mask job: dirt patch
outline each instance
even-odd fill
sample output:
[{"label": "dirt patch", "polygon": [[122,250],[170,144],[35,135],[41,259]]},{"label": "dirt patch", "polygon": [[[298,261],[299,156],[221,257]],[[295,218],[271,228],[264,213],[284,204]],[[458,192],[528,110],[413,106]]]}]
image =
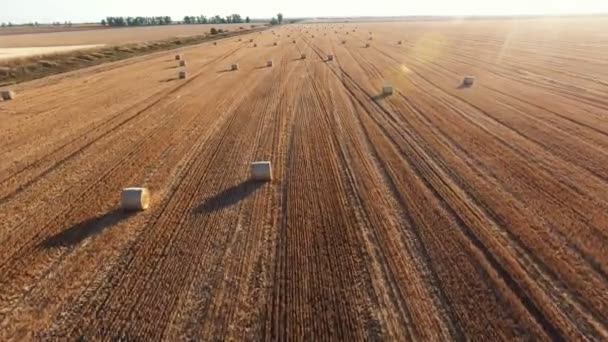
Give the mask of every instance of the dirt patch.
[{"label": "dirt patch", "polygon": [[12,48],[0,48],[0,60],[37,56],[53,54],[62,53],[78,50],[92,49],[97,48],[104,46],[104,44],[100,44],[96,45],[86,45],[66,46],[44,47],[34,47]]},{"label": "dirt patch", "polygon": [[[168,50],[224,38],[254,32],[260,28],[252,30],[242,30],[214,35],[205,35],[174,38],[160,41],[99,48],[92,48],[88,45],[82,50],[63,52],[57,53],[58,49],[75,47],[69,47],[0,49],[0,86],[18,83],[91,66],[164,50]],[[37,53],[47,51],[54,54],[42,56],[30,56],[19,58],[2,59],[3,50],[19,50],[18,54]]]},{"label": "dirt patch", "polygon": [[[97,26],[92,26],[97,29],[81,29],[61,30],[60,32],[28,30],[25,28],[19,31],[8,34],[0,34],[0,48],[16,47],[47,46],[84,45],[98,44],[118,45],[142,42],[170,39],[174,37],[185,37],[203,35],[209,33],[212,27],[225,30],[234,31],[239,31],[239,27],[251,28],[242,24],[211,24],[207,25],[178,25],[135,27],[127,27],[105,28]],[[9,28],[1,29],[0,27],[0,33]]]},{"label": "dirt patch", "polygon": [[17,35],[29,34],[52,33],[66,32],[85,31],[98,30],[111,29],[111,27],[105,27],[98,24],[87,24],[77,25],[75,24],[71,26],[60,25],[60,26],[47,25],[31,26],[24,26],[2,27],[0,29],[0,36]]}]

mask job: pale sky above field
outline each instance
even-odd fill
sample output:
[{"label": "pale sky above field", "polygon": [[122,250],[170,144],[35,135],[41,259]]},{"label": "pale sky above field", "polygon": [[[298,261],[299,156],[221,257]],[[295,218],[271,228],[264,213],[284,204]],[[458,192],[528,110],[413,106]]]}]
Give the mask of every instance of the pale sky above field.
[{"label": "pale sky above field", "polygon": [[401,0],[260,0],[227,0],[223,1],[195,0],[164,1],[156,0],[20,0],[14,1],[4,0],[0,13],[0,22],[12,22],[16,23],[33,21],[44,22],[60,21],[85,22],[96,22],[107,16],[147,16],[170,15],[174,20],[183,18],[184,15],[225,15],[236,13],[254,18],[268,18],[281,11],[287,17],[344,16],[396,16],[419,15],[502,15],[525,14],[569,14],[608,13],[608,0],[419,0],[415,1]]}]

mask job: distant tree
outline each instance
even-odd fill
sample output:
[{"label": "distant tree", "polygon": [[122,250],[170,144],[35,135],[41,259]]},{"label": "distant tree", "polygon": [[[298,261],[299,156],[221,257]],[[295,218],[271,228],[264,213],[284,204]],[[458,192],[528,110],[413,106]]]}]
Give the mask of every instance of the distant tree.
[{"label": "distant tree", "polygon": [[247,23],[250,23],[250,18],[248,15],[245,19],[246,24]]},{"label": "distant tree", "polygon": [[278,13],[277,15],[278,23],[281,24],[282,24],[283,18],[283,17],[282,13]]},{"label": "distant tree", "polygon": [[6,23],[3,22],[1,25],[1,27],[6,27]]},{"label": "distant tree", "polygon": [[278,23],[278,21],[276,17],[272,17],[271,21],[270,22],[271,25],[277,25]]},{"label": "distant tree", "polygon": [[102,27],[103,26],[107,26],[107,23],[105,19],[102,19],[101,22]]},{"label": "distant tree", "polygon": [[190,17],[188,16],[184,16],[183,21],[183,23],[188,24],[190,24]]}]

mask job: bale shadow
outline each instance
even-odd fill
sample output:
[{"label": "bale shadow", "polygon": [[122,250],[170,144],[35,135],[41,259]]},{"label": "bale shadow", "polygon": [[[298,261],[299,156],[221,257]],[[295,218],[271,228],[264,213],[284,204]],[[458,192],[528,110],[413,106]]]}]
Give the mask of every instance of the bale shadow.
[{"label": "bale shadow", "polygon": [[44,248],[69,247],[77,245],[86,239],[100,233],[104,230],[113,226],[120,222],[125,220],[134,215],[135,215],[135,212],[129,212],[119,209],[115,209],[105,213],[78,223],[59,233],[49,237],[39,245]]},{"label": "bale shadow", "polygon": [[177,78],[173,77],[174,78],[170,78],[163,80],[158,81],[162,83],[167,82],[171,82],[177,80]]},{"label": "bale shadow", "polygon": [[179,67],[175,65],[172,66],[169,66],[164,69],[166,70],[171,69],[175,69]]},{"label": "bale shadow", "polygon": [[235,71],[237,70],[233,70],[230,68],[231,69],[226,69],[218,71],[216,72],[219,73],[223,73]]},{"label": "bale shadow", "polygon": [[265,66],[259,66],[253,68],[255,69],[266,69],[271,67],[269,66],[263,65]]},{"label": "bale shadow", "polygon": [[462,83],[456,87],[458,88],[456,89],[467,89],[472,87],[469,85],[467,85],[463,83]]},{"label": "bale shadow", "polygon": [[206,213],[215,211],[234,205],[252,194],[265,184],[262,182],[258,182],[250,179],[239,184],[231,187],[207,199],[202,203],[192,210],[195,213]]},{"label": "bale shadow", "polygon": [[383,94],[380,94],[372,96],[372,100],[377,101],[381,100],[390,96],[391,95]]}]

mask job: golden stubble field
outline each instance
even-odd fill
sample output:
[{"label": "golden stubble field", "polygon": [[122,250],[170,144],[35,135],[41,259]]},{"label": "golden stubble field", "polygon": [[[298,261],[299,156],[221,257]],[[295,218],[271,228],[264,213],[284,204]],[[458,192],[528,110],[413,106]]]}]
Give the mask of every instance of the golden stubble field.
[{"label": "golden stubble field", "polygon": [[[340,340],[504,340],[607,339],[608,309],[608,63],[608,21],[603,18],[496,21],[293,25],[180,50],[187,60],[188,79],[178,81],[174,52],[158,53],[17,85],[18,98],[0,105],[0,340],[47,339]],[[153,191],[150,210],[133,214],[117,209],[120,188],[145,185]],[[248,181],[248,162],[271,160],[275,179],[267,184]],[[396,93],[387,98],[378,94],[385,83],[393,84]],[[477,77],[473,87],[460,86],[464,75]],[[231,63],[239,63],[240,71],[229,71]]]}]

